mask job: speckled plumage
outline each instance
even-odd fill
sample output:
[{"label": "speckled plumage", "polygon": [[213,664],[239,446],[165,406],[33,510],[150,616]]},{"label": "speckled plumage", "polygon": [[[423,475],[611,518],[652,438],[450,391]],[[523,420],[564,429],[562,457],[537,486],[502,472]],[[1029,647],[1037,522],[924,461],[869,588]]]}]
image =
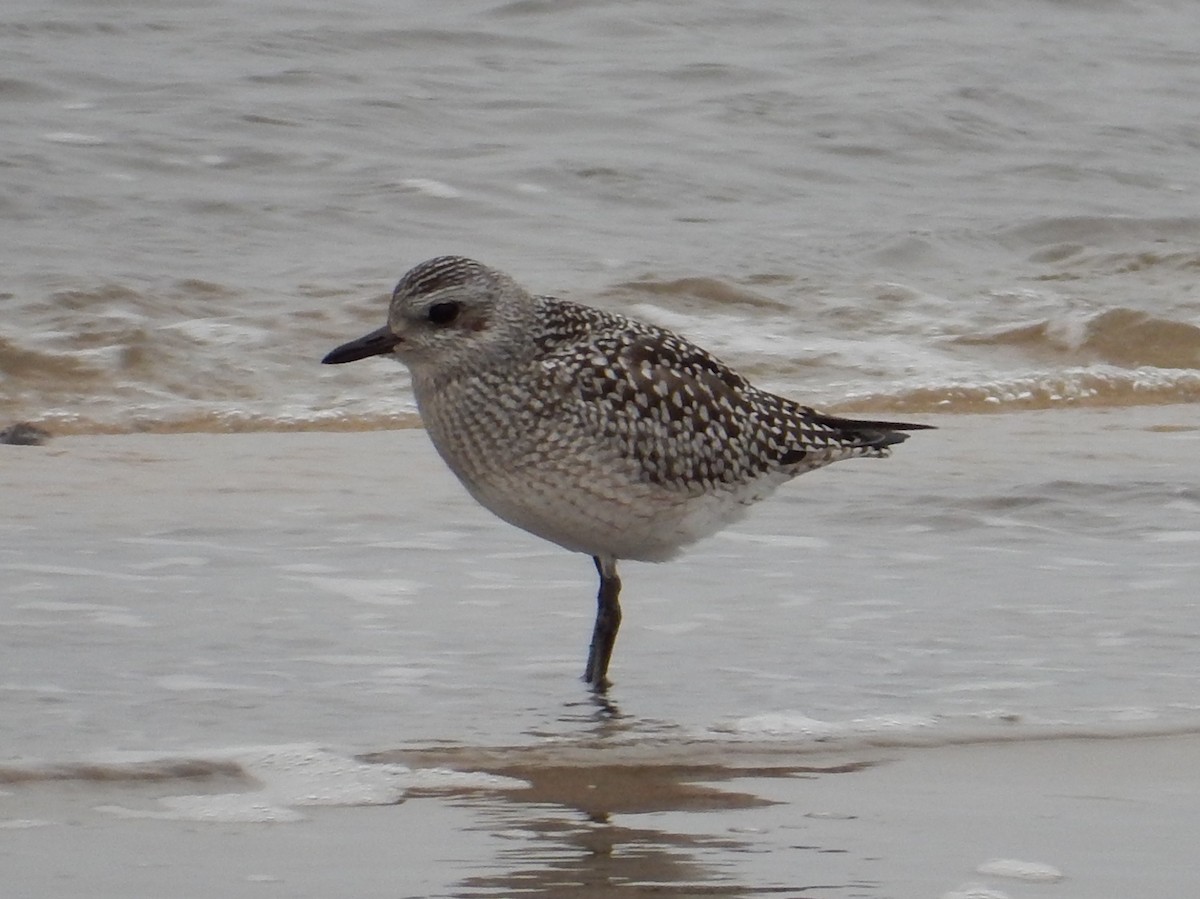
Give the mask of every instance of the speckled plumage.
[{"label": "speckled plumage", "polygon": [[[391,351],[409,367],[421,417],[438,452],[476,499],[503,519],[568,549],[593,555],[601,577],[601,613],[605,604],[605,581],[616,582],[617,559],[664,560],[740,517],[749,506],[798,474],[847,458],[888,455],[890,446],[907,438],[900,431],[924,426],[839,419],[758,389],[707,352],[667,330],[576,303],[530,295],[507,276],[462,257],[440,257],[418,265],[402,278],[393,294],[387,326],[330,353],[325,362],[346,362]],[[607,657],[589,661],[589,682],[603,690]]]}]

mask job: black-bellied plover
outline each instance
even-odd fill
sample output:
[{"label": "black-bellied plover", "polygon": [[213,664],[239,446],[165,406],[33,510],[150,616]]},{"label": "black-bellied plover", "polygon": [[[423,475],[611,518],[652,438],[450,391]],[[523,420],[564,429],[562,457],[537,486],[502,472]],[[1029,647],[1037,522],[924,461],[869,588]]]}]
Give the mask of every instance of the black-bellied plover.
[{"label": "black-bellied plover", "polygon": [[507,275],[464,257],[446,256],[426,261],[402,276],[392,295],[387,325],[331,351],[322,361],[333,365],[391,353],[409,368],[420,416],[439,454],[476,500],[504,520],[567,549],[592,555],[600,580],[597,611],[584,678],[596,692],[608,688],[607,671],[620,620],[618,560],[664,561],[743,516],[749,506],[797,475],[837,461],[860,456],[882,457],[910,431],[927,425],[842,419],[760,390],[704,350],[669,331],[588,306],[528,293]]}]

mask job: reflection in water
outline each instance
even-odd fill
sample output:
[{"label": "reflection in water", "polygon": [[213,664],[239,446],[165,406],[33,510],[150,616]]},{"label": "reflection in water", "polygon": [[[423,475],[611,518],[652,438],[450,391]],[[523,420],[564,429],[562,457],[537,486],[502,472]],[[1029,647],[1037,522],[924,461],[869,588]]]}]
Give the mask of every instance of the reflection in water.
[{"label": "reflection in water", "polygon": [[[734,860],[741,854],[768,852],[776,845],[757,845],[754,830],[733,828],[719,813],[767,807],[776,803],[759,795],[715,786],[735,779],[812,777],[862,770],[866,761],[822,767],[764,763],[762,750],[741,753],[736,747],[698,742],[665,733],[669,728],[621,714],[613,702],[599,698],[569,706],[559,723],[575,722],[575,739],[552,738],[542,745],[486,749],[470,747],[387,752],[374,755],[370,760],[483,771],[522,781],[528,786],[500,791],[455,791],[450,801],[478,812],[481,828],[512,844],[500,850],[493,870],[464,876],[453,896],[558,896],[568,889],[581,896],[656,896],[847,895],[860,895],[874,885],[859,883],[834,885],[805,882],[802,864],[788,870],[788,881],[750,885],[740,881]],[[693,813],[717,813],[718,817],[694,818]],[[808,851],[843,851],[807,846]],[[698,826],[713,833],[695,833]]]},{"label": "reflection in water", "polygon": [[500,869],[493,873],[465,877],[455,895],[466,896],[512,894],[558,896],[568,889],[575,895],[590,896],[626,894],[735,896],[746,891],[722,876],[714,866],[702,863],[697,857],[704,848],[738,851],[737,843],[604,823],[558,819],[551,814],[523,814],[520,808],[491,806],[495,826],[520,829],[526,838],[499,856]]},{"label": "reflection in water", "polygon": [[592,724],[591,736],[596,737],[609,737],[621,732],[629,732],[639,721],[622,713],[615,700],[606,695],[590,691],[583,700],[565,703],[565,711],[559,718],[560,723],[569,725]]}]

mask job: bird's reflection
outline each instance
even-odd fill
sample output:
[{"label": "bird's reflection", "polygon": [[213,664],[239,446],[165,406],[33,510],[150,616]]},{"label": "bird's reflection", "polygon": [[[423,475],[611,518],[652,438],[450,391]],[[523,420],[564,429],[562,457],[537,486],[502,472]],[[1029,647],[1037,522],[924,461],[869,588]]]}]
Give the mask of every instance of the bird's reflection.
[{"label": "bird's reflection", "polygon": [[[527,734],[533,742],[515,747],[443,747],[421,751],[379,754],[374,760],[488,772],[525,785],[495,790],[461,790],[450,795],[450,802],[472,808],[479,818],[476,828],[497,834],[503,841],[497,854],[482,869],[463,877],[455,896],[502,895],[557,896],[569,888],[590,895],[742,896],[804,892],[813,884],[745,884],[735,874],[750,853],[765,851],[747,831],[733,827],[736,812],[774,805],[776,801],[728,787],[730,781],[751,778],[776,778],[846,773],[863,766],[855,763],[824,769],[794,764],[796,759],[763,753],[756,757],[728,744],[698,741],[675,725],[622,712],[614,698],[594,694],[564,702],[557,720],[543,732]],[[708,813],[702,823],[698,834],[695,813]],[[803,877],[802,863],[794,874]]]}]

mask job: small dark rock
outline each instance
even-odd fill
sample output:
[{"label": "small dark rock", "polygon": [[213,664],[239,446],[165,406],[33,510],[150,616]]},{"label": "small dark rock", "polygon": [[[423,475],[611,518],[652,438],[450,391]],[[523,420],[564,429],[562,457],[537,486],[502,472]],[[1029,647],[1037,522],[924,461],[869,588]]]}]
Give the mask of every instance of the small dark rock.
[{"label": "small dark rock", "polygon": [[0,430],[0,444],[23,445],[43,445],[51,436],[49,432],[28,422],[20,422]]}]

